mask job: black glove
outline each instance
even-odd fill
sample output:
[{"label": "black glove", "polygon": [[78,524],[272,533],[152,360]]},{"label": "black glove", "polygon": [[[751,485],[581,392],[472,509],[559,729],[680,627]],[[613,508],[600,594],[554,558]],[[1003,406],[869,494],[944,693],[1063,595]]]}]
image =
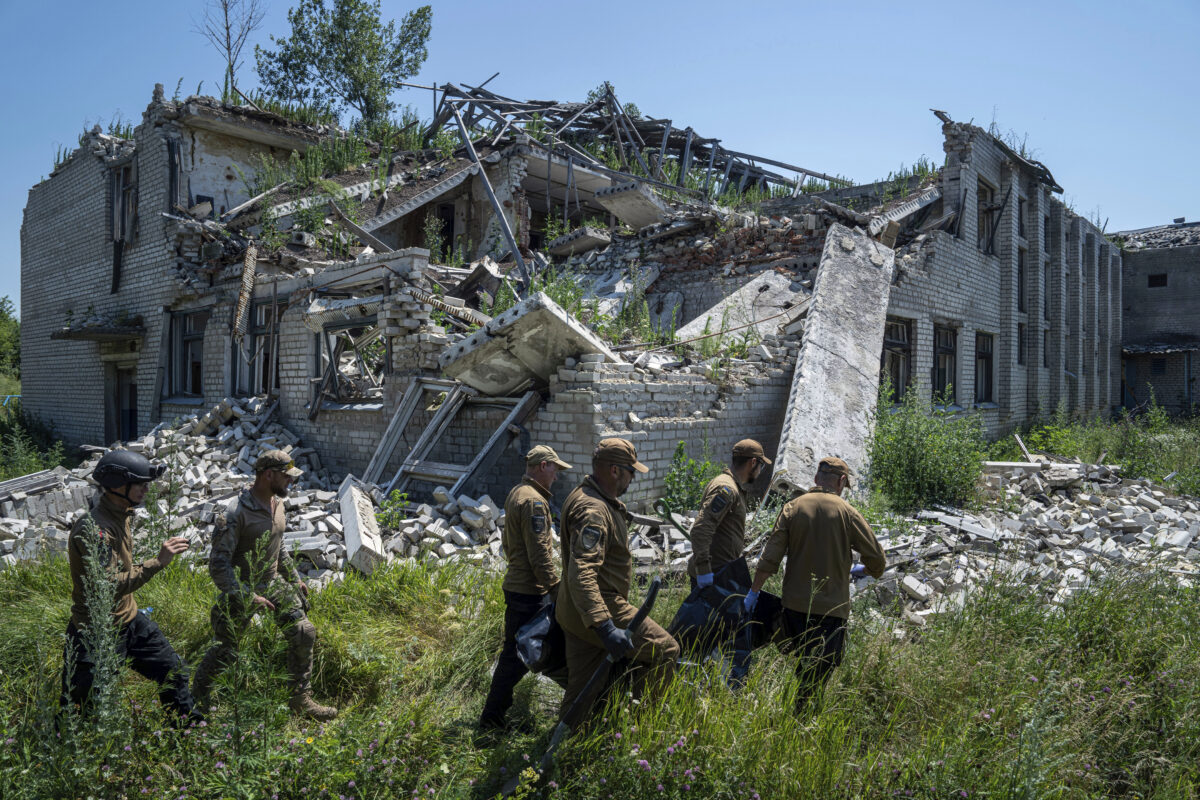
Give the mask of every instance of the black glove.
[{"label": "black glove", "polygon": [[633,638],[631,633],[626,629],[617,628],[611,618],[594,627],[611,659],[615,661],[622,659],[633,650]]}]

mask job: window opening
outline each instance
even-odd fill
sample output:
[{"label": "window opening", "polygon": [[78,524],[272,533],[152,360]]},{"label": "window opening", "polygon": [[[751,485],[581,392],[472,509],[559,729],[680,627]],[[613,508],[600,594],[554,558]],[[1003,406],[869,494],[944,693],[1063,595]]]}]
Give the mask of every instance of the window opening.
[{"label": "window opening", "polygon": [[994,337],[990,334],[976,334],[975,389],[975,403],[989,403],[994,402],[993,361],[993,347]]},{"label": "window opening", "polygon": [[934,330],[934,374],[932,382],[935,399],[944,399],[947,404],[956,402],[955,370],[956,366],[956,332],[953,328],[937,326]]},{"label": "window opening", "polygon": [[908,320],[890,318],[886,321],[881,359],[881,377],[889,380],[892,388],[894,401],[898,402],[902,399],[910,381],[912,348],[911,343],[912,322]]}]

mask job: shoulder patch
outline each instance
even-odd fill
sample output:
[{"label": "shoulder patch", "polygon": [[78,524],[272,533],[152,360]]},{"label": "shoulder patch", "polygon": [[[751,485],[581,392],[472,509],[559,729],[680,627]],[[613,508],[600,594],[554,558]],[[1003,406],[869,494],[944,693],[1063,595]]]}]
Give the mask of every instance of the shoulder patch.
[{"label": "shoulder patch", "polygon": [[603,538],[603,531],[599,526],[591,525],[586,525],[581,532],[581,543],[585,550],[592,550],[598,545]]},{"label": "shoulder patch", "polygon": [[546,529],[547,525],[546,516],[542,513],[541,509],[537,509],[530,515],[530,523],[532,530],[535,534],[542,534]]},{"label": "shoulder patch", "polygon": [[730,504],[732,491],[726,486],[721,486],[714,494],[709,506],[711,513],[721,513]]}]

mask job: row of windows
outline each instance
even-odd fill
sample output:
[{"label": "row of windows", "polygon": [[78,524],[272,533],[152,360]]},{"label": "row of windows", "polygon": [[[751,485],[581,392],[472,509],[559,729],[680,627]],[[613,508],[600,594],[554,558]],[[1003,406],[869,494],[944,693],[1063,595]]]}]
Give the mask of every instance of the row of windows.
[{"label": "row of windows", "polygon": [[[261,394],[269,392],[278,386],[279,365],[277,356],[273,351],[273,330],[287,306],[283,303],[266,303],[253,304],[251,322],[241,348],[234,344],[233,384],[235,394]],[[170,319],[167,378],[163,391],[166,397],[196,398],[204,396],[203,353],[204,332],[211,315],[211,309],[174,312]]]},{"label": "row of windows", "polygon": [[[881,379],[890,382],[898,402],[911,384],[911,376],[913,351],[912,320],[887,318],[881,361]],[[958,390],[955,384],[959,353],[958,330],[948,326],[934,326],[933,360],[930,383],[935,397],[945,399],[947,404],[958,402]],[[995,335],[987,333],[976,333],[974,345],[974,403],[979,404],[995,402]],[[1017,338],[1017,364],[1026,365],[1029,347],[1029,333],[1025,324],[1019,324]],[[1042,367],[1050,367],[1050,336],[1042,336]]]}]

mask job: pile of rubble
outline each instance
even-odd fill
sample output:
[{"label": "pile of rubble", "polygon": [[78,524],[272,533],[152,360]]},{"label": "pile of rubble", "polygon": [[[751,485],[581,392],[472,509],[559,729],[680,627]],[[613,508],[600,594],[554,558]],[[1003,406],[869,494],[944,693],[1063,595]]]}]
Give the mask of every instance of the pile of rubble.
[{"label": "pile of rubble", "polygon": [[[192,545],[184,559],[206,564],[217,519],[253,481],[255,459],[265,451],[279,449],[289,453],[304,473],[285,500],[288,525],[284,540],[312,588],[319,589],[338,579],[348,565],[368,574],[377,564],[398,556],[445,561],[463,559],[489,567],[500,563],[500,535],[504,514],[490,498],[450,497],[443,488],[435,492],[438,506],[420,505],[392,531],[380,532],[376,518],[377,488],[329,472],[312,449],[301,446],[300,439],[280,423],[269,421],[276,408],[261,397],[237,400],[227,399],[206,412],[155,430],[123,446],[168,466],[168,477],[163,483],[175,497],[174,503],[160,496],[154,508],[137,510],[141,523],[135,533],[135,548],[149,557],[167,535],[186,536]],[[0,569],[50,553],[65,552],[69,528],[87,507],[97,488],[89,478],[103,451],[97,448],[91,458],[74,470],[60,468],[0,483]],[[162,526],[146,524],[151,520],[165,522]]]},{"label": "pile of rubble", "polygon": [[[1118,467],[1035,461],[985,463],[985,481],[1000,503],[976,515],[955,511],[926,510],[918,514],[910,527],[876,531],[890,564],[880,581],[867,577],[855,582],[856,591],[873,590],[885,609],[899,600],[905,621],[922,626],[928,616],[960,608],[970,588],[998,579],[1024,582],[1048,604],[1059,605],[1117,566],[1162,570],[1185,582],[1200,574],[1200,500],[1169,495],[1146,480],[1121,480]],[[1006,514],[1004,507],[1020,509]]]}]

